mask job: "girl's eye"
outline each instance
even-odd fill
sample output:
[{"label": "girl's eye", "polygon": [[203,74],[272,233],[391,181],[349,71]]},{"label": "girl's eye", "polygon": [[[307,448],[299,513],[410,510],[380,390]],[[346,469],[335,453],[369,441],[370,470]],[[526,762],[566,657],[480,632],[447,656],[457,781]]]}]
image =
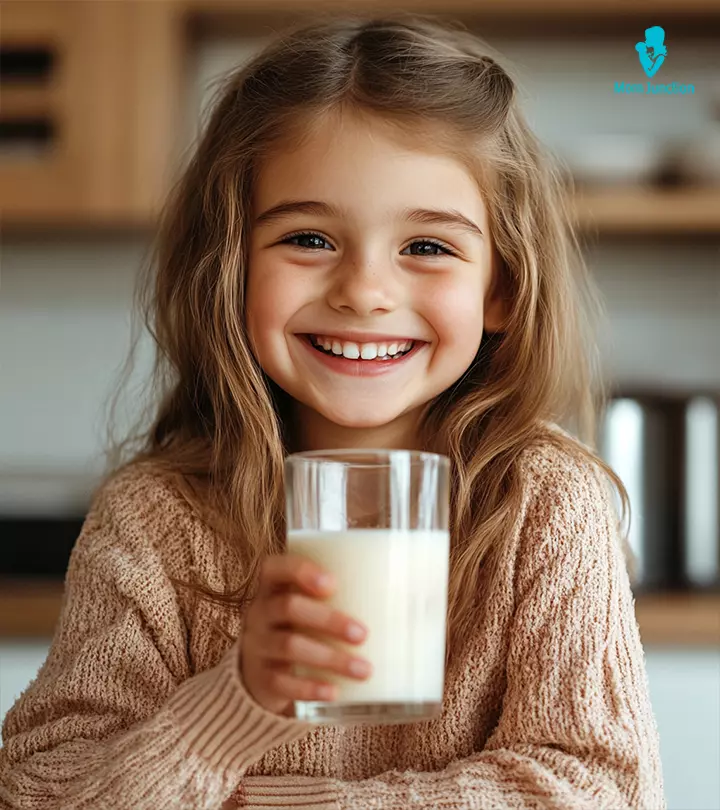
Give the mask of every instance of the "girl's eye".
[{"label": "girl's eye", "polygon": [[[299,247],[309,249],[322,249],[322,243],[329,244],[325,238],[319,234],[311,232],[299,232],[301,233],[292,234],[281,241],[281,244],[292,244]],[[299,244],[293,240],[301,240]]]},{"label": "girl's eye", "polygon": [[[448,255],[453,256],[457,255],[456,253],[442,242],[432,239],[426,239],[422,240],[417,240],[411,243],[406,250],[416,245],[423,246],[422,249],[416,252],[411,252],[410,255],[425,256],[429,256]],[[438,248],[440,252],[434,252],[434,248]],[[428,245],[430,249],[428,250]]]},{"label": "girl's eye", "polygon": [[[453,250],[441,242],[433,239],[426,239],[422,240],[416,240],[409,245],[403,252],[406,256],[405,251],[416,246],[423,246],[417,251],[411,251],[410,255],[422,256],[457,255]],[[323,244],[329,244],[325,238],[319,234],[312,232],[299,232],[301,233],[291,234],[281,241],[281,244],[293,244],[296,246],[307,249],[323,249]]]}]

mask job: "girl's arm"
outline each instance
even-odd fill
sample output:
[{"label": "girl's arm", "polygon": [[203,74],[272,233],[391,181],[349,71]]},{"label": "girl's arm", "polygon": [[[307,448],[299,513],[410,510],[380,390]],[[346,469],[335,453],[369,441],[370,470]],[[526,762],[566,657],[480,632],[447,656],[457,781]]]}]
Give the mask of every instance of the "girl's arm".
[{"label": "girl's arm", "polygon": [[188,638],[175,591],[168,578],[159,549],[188,524],[165,513],[168,495],[145,479],[112,488],[113,496],[100,497],[89,514],[73,550],[67,574],[61,614],[48,656],[35,679],[5,717],[0,755],[0,808],[71,810],[100,807],[121,810],[168,808],[218,809],[235,787],[246,769],[272,747],[305,735],[308,724],[270,714],[252,700],[240,683],[238,639],[214,668],[193,676],[188,655]]},{"label": "girl's arm", "polygon": [[360,781],[280,777],[249,777],[242,780],[240,806],[394,810],[451,810],[662,810],[666,807],[656,726],[649,698],[644,659],[625,562],[614,529],[615,516],[609,495],[590,468],[558,457],[552,461],[529,508],[529,518],[521,534],[516,571],[516,604],[507,663],[507,687],[500,722],[482,750],[437,772],[391,771]]}]

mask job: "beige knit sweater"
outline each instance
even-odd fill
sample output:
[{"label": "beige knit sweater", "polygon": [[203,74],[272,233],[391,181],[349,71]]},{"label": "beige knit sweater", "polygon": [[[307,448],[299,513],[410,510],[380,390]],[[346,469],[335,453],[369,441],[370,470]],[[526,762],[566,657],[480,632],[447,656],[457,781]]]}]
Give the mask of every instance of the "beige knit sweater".
[{"label": "beige knit sweater", "polygon": [[584,810],[665,809],[657,729],[649,698],[644,660],[631,591],[609,497],[592,468],[549,446],[524,454],[525,497],[497,589],[486,593],[474,629],[447,672],[444,711],[435,721],[395,726],[314,726],[266,712],[246,692],[240,679],[238,641],[232,643],[212,627],[216,618],[238,640],[242,622],[220,608],[204,607],[193,616],[167,576],[186,578],[193,569],[216,588],[235,584],[233,556],[191,511],[167,480],[147,469],[132,468],[98,490],[71,557],[61,615],[47,660],[4,720],[0,756],[0,807],[63,810],[90,808],[142,809],[260,807],[390,810],[456,808]]}]

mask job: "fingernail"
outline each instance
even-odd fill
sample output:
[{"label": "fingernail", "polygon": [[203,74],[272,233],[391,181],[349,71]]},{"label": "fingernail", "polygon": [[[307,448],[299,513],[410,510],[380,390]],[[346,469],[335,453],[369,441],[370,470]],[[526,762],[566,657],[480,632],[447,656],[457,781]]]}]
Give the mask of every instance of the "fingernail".
[{"label": "fingernail", "polygon": [[359,624],[353,623],[347,627],[346,632],[346,636],[349,640],[354,641],[360,641],[365,635],[365,631]]},{"label": "fingernail", "polygon": [[320,700],[324,700],[329,701],[333,700],[335,695],[335,691],[334,687],[330,686],[321,686],[317,688],[317,695]]},{"label": "fingernail", "polygon": [[370,673],[370,666],[367,662],[357,659],[351,662],[349,666],[350,673],[356,676],[363,677]]},{"label": "fingernail", "polygon": [[320,574],[315,578],[315,582],[317,586],[323,590],[328,590],[332,588],[334,584],[334,580],[332,576],[328,574]]}]

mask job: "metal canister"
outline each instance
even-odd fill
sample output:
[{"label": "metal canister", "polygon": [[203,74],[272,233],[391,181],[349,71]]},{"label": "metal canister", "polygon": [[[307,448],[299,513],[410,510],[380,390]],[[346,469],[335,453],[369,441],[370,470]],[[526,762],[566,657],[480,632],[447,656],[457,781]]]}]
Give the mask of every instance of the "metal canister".
[{"label": "metal canister", "polygon": [[681,460],[683,441],[682,418],[682,401],[658,395],[620,396],[609,403],[602,424],[600,450],[602,456],[620,477],[627,491],[631,509],[631,518],[628,540],[636,559],[636,578],[633,584],[634,590],[653,591],[681,587],[680,536],[680,494],[682,487],[682,467]]},{"label": "metal canister", "polygon": [[684,469],[682,499],[682,564],[683,582],[686,587],[696,590],[712,590],[720,588],[720,418],[718,398],[711,395],[696,395],[687,399],[684,410]]}]

